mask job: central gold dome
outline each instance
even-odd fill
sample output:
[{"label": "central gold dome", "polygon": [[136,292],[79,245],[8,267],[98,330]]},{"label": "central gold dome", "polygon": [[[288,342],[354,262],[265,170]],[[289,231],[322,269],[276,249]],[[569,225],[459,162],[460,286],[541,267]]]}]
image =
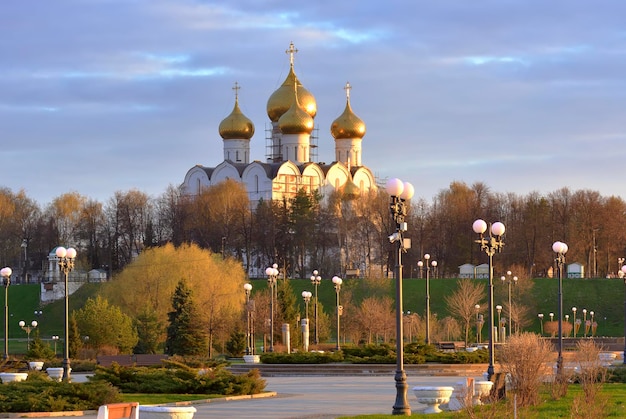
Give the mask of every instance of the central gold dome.
[{"label": "central gold dome", "polygon": [[291,106],[293,100],[294,84],[296,86],[299,104],[311,118],[315,118],[317,111],[316,101],[313,95],[305,88],[302,85],[295,73],[292,65],[288,75],[283,83],[270,97],[267,103],[267,112],[268,116],[272,122],[277,122],[284,113],[288,111]]}]

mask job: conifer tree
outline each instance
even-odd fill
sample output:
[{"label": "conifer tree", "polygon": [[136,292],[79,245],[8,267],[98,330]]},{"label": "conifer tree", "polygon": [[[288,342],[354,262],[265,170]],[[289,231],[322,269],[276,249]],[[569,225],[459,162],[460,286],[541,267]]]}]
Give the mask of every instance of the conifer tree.
[{"label": "conifer tree", "polygon": [[207,337],[202,327],[192,296],[192,291],[186,284],[185,280],[180,280],[172,296],[172,304],[173,310],[168,313],[169,324],[167,330],[167,337],[165,345],[165,352],[169,355],[202,355],[207,353]]},{"label": "conifer tree", "polygon": [[163,324],[157,320],[158,318],[155,312],[149,308],[145,308],[137,317],[135,320],[135,326],[137,330],[138,338],[138,342],[133,351],[135,354],[153,354],[157,353],[158,345],[163,329]]}]

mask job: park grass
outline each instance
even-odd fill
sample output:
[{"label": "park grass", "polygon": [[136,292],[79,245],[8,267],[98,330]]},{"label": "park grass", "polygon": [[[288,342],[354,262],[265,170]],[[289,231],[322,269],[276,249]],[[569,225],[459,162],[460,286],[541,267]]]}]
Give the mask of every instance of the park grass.
[{"label": "park grass", "polygon": [[[579,416],[572,414],[572,405],[575,398],[582,395],[582,386],[573,384],[569,388],[566,396],[557,400],[551,400],[549,384],[543,387],[541,395],[542,402],[538,405],[517,410],[518,418],[522,419],[533,418],[570,418]],[[603,417],[610,418],[626,418],[626,384],[610,384],[604,384],[600,397],[606,397],[606,406]],[[508,400],[504,400],[493,405],[485,405],[474,409],[475,418],[496,418],[513,417],[513,405],[510,395]],[[437,414],[437,418],[446,419],[453,419],[472,417],[466,412],[462,410],[455,412],[444,412]],[[343,416],[342,419],[386,419],[397,418],[397,415],[378,415],[371,415]],[[409,417],[423,417],[423,413],[415,412]],[[409,398],[409,403],[417,404],[414,398]]]},{"label": "park grass", "polygon": [[136,393],[124,393],[122,396],[124,402],[137,402],[141,405],[151,405],[186,402],[192,401],[214,399],[226,397],[222,395],[192,394],[158,394]]}]

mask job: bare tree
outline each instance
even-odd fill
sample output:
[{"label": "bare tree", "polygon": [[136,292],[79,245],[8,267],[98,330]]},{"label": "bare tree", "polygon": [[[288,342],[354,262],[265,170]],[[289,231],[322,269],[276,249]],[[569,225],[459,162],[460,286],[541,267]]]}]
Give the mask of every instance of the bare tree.
[{"label": "bare tree", "polygon": [[450,314],[460,320],[464,324],[465,336],[465,344],[467,345],[469,341],[469,332],[472,320],[476,314],[475,304],[482,304],[486,295],[484,285],[480,282],[466,278],[458,281],[456,291],[450,295],[445,297],[445,300]]}]

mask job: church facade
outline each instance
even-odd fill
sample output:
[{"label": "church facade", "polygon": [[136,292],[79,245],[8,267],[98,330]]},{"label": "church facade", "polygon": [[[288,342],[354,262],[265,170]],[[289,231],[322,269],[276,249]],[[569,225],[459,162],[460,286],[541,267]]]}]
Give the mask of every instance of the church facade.
[{"label": "church facade", "polygon": [[323,197],[334,191],[353,196],[376,187],[375,179],[370,169],[363,165],[361,159],[362,152],[361,145],[366,129],[364,122],[352,111],[350,100],[350,84],[346,84],[346,105],[344,111],[331,123],[330,132],[335,142],[335,161],[329,164],[312,162],[314,121],[317,111],[317,105],[314,97],[302,84],[294,71],[294,56],[297,51],[292,42],[287,52],[290,57],[290,67],[288,75],[280,87],[269,97],[266,110],[271,123],[271,135],[269,139],[268,152],[264,161],[250,159],[250,142],[255,132],[255,127],[252,121],[243,114],[239,106],[238,85],[235,84],[235,102],[232,112],[219,124],[219,133],[223,141],[224,161],[215,167],[196,165],[187,172],[183,184],[184,193],[197,196],[203,189],[229,179],[235,180],[244,184],[252,205],[261,200],[290,200],[300,189],[312,193],[317,189]]}]

